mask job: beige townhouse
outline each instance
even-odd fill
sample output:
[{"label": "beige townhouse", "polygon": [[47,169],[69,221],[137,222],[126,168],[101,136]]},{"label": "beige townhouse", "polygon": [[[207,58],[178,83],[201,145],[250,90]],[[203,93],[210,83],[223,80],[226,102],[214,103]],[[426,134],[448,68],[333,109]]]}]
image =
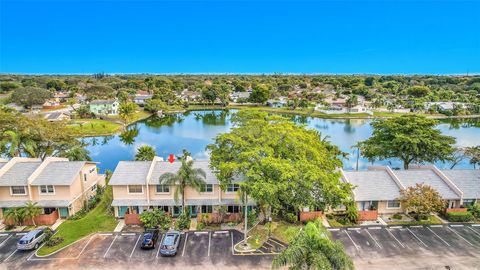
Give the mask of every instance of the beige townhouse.
[{"label": "beige townhouse", "polygon": [[[169,213],[174,217],[178,216],[182,211],[181,207],[182,203],[181,194],[176,201],[174,196],[176,185],[165,185],[160,183],[159,178],[161,175],[168,172],[175,173],[180,169],[181,163],[177,161],[172,163],[164,161],[159,157],[155,157],[153,161],[120,161],[117,166],[109,182],[113,190],[113,200],[112,205],[114,208],[115,216],[119,218],[124,218],[127,224],[139,223],[138,215],[148,209],[159,208]],[[205,160],[194,160],[194,167],[203,169],[206,173],[205,184],[199,191],[191,187],[187,187],[185,193],[185,206],[192,217],[196,217],[200,213],[204,214],[208,213],[212,222],[219,221],[219,209],[221,206],[228,212],[223,216],[224,220],[235,220],[239,218],[242,210],[242,203],[238,196],[238,192],[239,187],[238,183],[232,183],[224,190],[220,189],[219,181],[209,167],[209,161]],[[254,202],[250,200],[249,207],[255,206]]]},{"label": "beige townhouse", "polygon": [[385,216],[404,212],[400,200],[400,191],[417,184],[424,184],[432,187],[439,192],[442,197],[447,201],[446,211],[465,211],[465,207],[474,203],[480,200],[480,170],[441,170],[433,165],[428,165],[424,166],[413,166],[408,170],[393,170],[387,166],[370,166],[367,171],[342,171],[342,180],[353,185],[353,196],[360,214],[360,220],[372,220],[377,219],[378,215]]},{"label": "beige townhouse", "polygon": [[22,207],[28,202],[35,202],[42,210],[42,214],[36,218],[37,224],[52,224],[59,218],[65,218],[74,214],[82,208],[87,200],[96,193],[97,186],[105,186],[105,176],[97,173],[97,166],[95,162],[83,161],[70,161],[64,158],[49,157],[44,160],[31,158],[15,157],[8,161],[0,162],[0,219],[8,209]]}]

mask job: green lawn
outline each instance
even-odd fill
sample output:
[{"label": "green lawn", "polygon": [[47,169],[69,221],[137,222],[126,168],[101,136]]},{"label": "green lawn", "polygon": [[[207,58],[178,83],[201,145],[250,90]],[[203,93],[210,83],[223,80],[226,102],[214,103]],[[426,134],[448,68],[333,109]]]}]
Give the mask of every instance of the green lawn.
[{"label": "green lawn", "polygon": [[78,220],[68,220],[64,222],[58,227],[58,231],[55,237],[61,237],[65,240],[58,245],[51,247],[43,246],[38,252],[39,255],[47,255],[67,245],[92,233],[106,231],[113,231],[117,224],[116,219],[109,212],[110,205],[112,200],[112,188],[108,185],[102,198],[102,199],[96,207],[82,218]]},{"label": "green lawn", "polygon": [[79,134],[79,136],[92,136],[109,135],[113,134],[117,132],[122,128],[122,124],[114,123],[109,121],[97,119],[76,119],[71,121],[68,126],[71,129],[75,132]]},{"label": "green lawn", "polygon": [[389,226],[390,225],[425,225],[442,224],[442,221],[436,217],[434,216],[430,216],[428,220],[414,221],[402,221],[402,220],[387,222]]},{"label": "green lawn", "polygon": [[[285,243],[288,243],[295,237],[296,233],[304,226],[300,223],[296,224],[288,223],[284,221],[275,222],[267,223],[263,225],[259,224],[252,229],[248,234],[250,237],[247,242],[249,243],[252,248],[259,248],[268,238],[270,229],[270,236],[279,240]],[[271,226],[269,229],[269,224]]]},{"label": "green lawn", "polygon": [[[141,109],[137,111],[133,114],[131,121],[127,124],[135,123],[134,122],[142,120],[147,118],[151,116],[152,114],[143,110],[144,109]],[[120,116],[118,115],[112,115],[108,118],[116,119],[120,121],[122,121]]]}]

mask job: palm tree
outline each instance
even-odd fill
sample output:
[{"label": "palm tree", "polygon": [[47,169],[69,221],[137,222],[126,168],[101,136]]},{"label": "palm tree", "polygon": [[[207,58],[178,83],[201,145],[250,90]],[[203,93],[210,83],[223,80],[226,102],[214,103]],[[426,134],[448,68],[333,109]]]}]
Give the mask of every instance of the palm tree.
[{"label": "palm tree", "polygon": [[298,233],[287,248],[275,258],[272,263],[272,268],[276,269],[281,268],[288,267],[288,269],[314,269],[349,270],[354,269],[353,263],[350,257],[345,252],[343,245],[339,242],[333,241],[329,238],[328,233],[318,220],[310,222],[300,231]]},{"label": "palm tree", "polygon": [[173,184],[176,188],[175,187],[174,197],[175,201],[178,201],[180,193],[182,197],[182,212],[185,212],[185,191],[186,187],[192,187],[197,190],[200,190],[202,186],[206,184],[205,180],[206,174],[204,170],[199,168],[193,168],[193,160],[187,160],[187,156],[185,154],[181,160],[182,164],[180,168],[177,173],[173,173],[169,172],[162,174],[159,178],[160,184],[172,186]]},{"label": "palm tree", "polygon": [[12,130],[8,130],[3,132],[2,136],[0,138],[0,149],[8,149],[7,152],[8,156],[12,157],[16,157],[21,156],[22,152],[23,152],[33,157],[36,155],[35,152],[36,144],[32,139],[25,137],[19,132],[17,132]]},{"label": "palm tree", "polygon": [[36,225],[34,219],[37,216],[41,214],[41,208],[37,206],[37,203],[29,202],[27,202],[23,208],[23,210],[24,218],[31,219],[32,222],[35,227]]},{"label": "palm tree", "polygon": [[13,225],[20,225],[25,220],[25,216],[24,209],[20,208],[10,208],[10,209],[6,211],[4,216],[5,220],[9,220],[13,221]]},{"label": "palm tree", "polygon": [[137,149],[137,153],[135,155],[135,160],[138,161],[149,161],[153,160],[156,155],[156,152],[154,148],[148,145],[143,145]]}]

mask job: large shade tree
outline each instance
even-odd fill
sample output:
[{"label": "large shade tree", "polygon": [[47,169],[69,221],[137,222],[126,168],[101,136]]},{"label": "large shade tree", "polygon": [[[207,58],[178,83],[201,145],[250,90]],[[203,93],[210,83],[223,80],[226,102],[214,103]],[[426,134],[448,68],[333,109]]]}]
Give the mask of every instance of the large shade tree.
[{"label": "large shade tree", "polygon": [[299,269],[314,270],[312,269],[325,270],[350,270],[355,268],[351,259],[347,254],[341,242],[333,241],[329,238],[327,231],[318,220],[308,223],[303,229],[299,231],[287,248],[274,258],[272,264],[272,269],[286,268],[294,270]]},{"label": "large shade tree", "polygon": [[373,128],[373,135],[368,139],[359,143],[361,154],[372,162],[378,159],[399,158],[403,163],[404,169],[408,169],[409,165],[413,162],[420,163],[442,161],[448,161],[452,159],[452,156],[455,151],[454,145],[456,141],[454,137],[442,135],[440,130],[435,128],[437,121],[423,116],[415,115],[405,115],[384,120],[375,120],[370,124]]},{"label": "large shade tree", "polygon": [[206,148],[211,151],[211,166],[224,189],[236,178],[241,177],[244,181],[240,183],[242,189],[261,206],[266,218],[267,209],[277,210],[284,209],[298,209],[309,206],[325,209],[329,206],[336,206],[344,202],[349,196],[350,186],[340,181],[340,172],[336,170],[343,165],[339,157],[341,153],[338,148],[322,138],[319,132],[294,123],[287,119],[277,116],[271,116],[266,113],[257,111],[242,110],[232,117],[234,128],[228,133],[218,135],[213,143]]},{"label": "large shade tree", "polygon": [[12,93],[11,98],[12,101],[27,108],[30,108],[35,105],[40,105],[42,104],[50,97],[51,93],[47,90],[41,88],[31,87],[23,87],[25,88],[21,88],[17,89]]},{"label": "large shade tree", "polygon": [[414,186],[409,187],[406,189],[401,191],[401,195],[400,200],[404,209],[408,212],[411,212],[414,217],[418,220],[427,218],[430,213],[434,212],[438,212],[442,210],[446,207],[446,201],[442,199],[442,198],[438,191],[430,186],[423,184],[417,184]]}]

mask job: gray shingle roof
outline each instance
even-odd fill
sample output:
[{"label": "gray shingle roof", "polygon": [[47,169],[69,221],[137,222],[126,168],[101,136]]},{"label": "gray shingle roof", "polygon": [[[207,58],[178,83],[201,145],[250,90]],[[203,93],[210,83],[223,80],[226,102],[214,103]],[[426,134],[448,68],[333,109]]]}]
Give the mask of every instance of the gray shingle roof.
[{"label": "gray shingle roof", "polygon": [[112,103],[116,102],[116,100],[94,100],[89,103],[93,105],[98,104],[114,104]]},{"label": "gray shingle roof", "polygon": [[111,205],[114,206],[148,206],[147,200],[131,199],[124,199],[126,200],[118,199],[120,200],[114,199]]},{"label": "gray shingle roof", "polygon": [[16,200],[14,201],[0,201],[0,207],[3,208],[8,208],[21,207],[25,206],[25,204],[30,200]]},{"label": "gray shingle roof", "polygon": [[463,193],[463,199],[476,199],[480,198],[480,170],[441,170]]},{"label": "gray shingle roof", "polygon": [[377,171],[344,171],[344,174],[350,183],[356,186],[353,191],[355,195],[355,200],[358,201],[381,200],[394,200],[400,197],[400,189],[387,172],[382,170]]},{"label": "gray shingle roof", "polygon": [[80,170],[82,169],[86,162],[84,161],[55,161],[47,164],[40,173],[31,183],[31,185],[64,185],[68,186],[72,184],[74,180],[79,174]]},{"label": "gray shingle roof", "polygon": [[6,164],[8,163],[6,162],[1,162],[0,160],[0,169]]},{"label": "gray shingle roof", "polygon": [[[158,161],[155,166],[148,184],[159,184],[159,177],[166,172],[177,173],[182,163],[178,161],[171,163],[167,161]],[[214,174],[209,167],[209,160],[194,160],[193,165],[194,168],[200,168],[204,170],[206,174],[206,180],[205,178],[206,183],[211,184],[218,184],[219,182]]]},{"label": "gray shingle roof", "polygon": [[428,185],[437,190],[444,199],[461,199],[436,173],[429,169],[411,169],[409,170],[404,170],[394,171],[395,174],[406,187],[414,186],[418,183],[419,184],[424,183],[422,184]]},{"label": "gray shingle roof", "polygon": [[70,201],[66,200],[42,200],[38,201],[34,201],[37,202],[37,206],[42,207],[67,207],[70,205]]},{"label": "gray shingle roof", "polygon": [[0,186],[26,186],[28,181],[28,177],[36,170],[38,166],[42,163],[38,161],[32,162],[20,162],[16,163],[6,172],[0,178]]},{"label": "gray shingle roof", "polygon": [[120,161],[117,166],[109,182],[109,185],[131,185],[135,184],[140,185],[145,185],[147,176],[151,163],[150,161]]}]

